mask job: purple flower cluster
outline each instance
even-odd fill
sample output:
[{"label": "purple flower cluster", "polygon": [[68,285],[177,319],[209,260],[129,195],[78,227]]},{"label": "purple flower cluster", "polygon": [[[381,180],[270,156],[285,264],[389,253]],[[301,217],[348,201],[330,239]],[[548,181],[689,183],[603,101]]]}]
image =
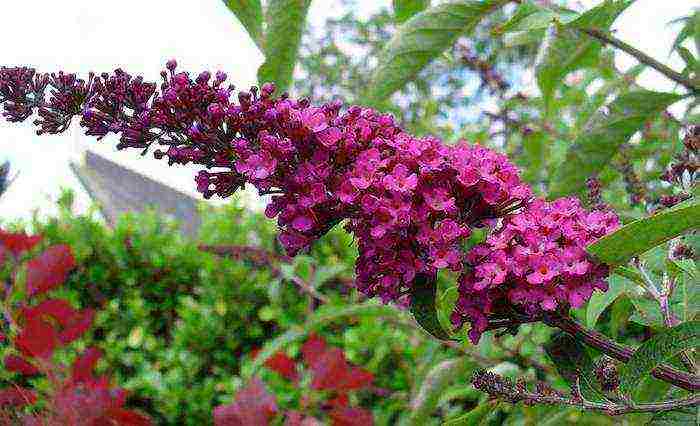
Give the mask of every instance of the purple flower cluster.
[{"label": "purple flower cluster", "polygon": [[[207,198],[216,195],[226,198],[249,182],[262,194],[273,195],[265,214],[276,219],[281,229],[279,240],[290,255],[296,255],[342,220],[357,239],[359,250],[356,271],[358,288],[369,296],[380,296],[385,302],[397,300],[410,291],[417,273],[433,276],[441,269],[464,271],[467,259],[475,268],[462,277],[462,296],[455,318],[471,321],[478,334],[497,294],[505,294],[512,302],[533,309],[554,309],[560,303],[580,304],[600,282],[603,270],[587,262],[583,246],[612,227],[611,217],[602,213],[585,214],[573,200],[561,200],[551,204],[531,201],[531,189],[521,181],[514,165],[503,155],[483,147],[462,142],[451,147],[432,137],[416,138],[399,129],[391,115],[383,115],[371,109],[353,106],[342,113],[339,101],[316,107],[306,101],[272,96],[275,88],[270,83],[233,97],[234,87],[225,84],[227,74],[203,72],[193,79],[170,60],[159,87],[117,69],[113,74],[90,75],[86,82],[70,74],[45,75],[26,68],[0,68],[0,102],[9,121],[24,121],[37,109],[39,133],[65,132],[73,116],[79,116],[87,134],[101,138],[110,134],[120,135],[119,148],[140,148],[145,154],[154,143],[162,148],[153,151],[156,158],[167,157],[170,164],[198,164],[204,167],[195,178],[198,190]],[[465,256],[462,247],[473,227],[497,226],[489,241]]]},{"label": "purple flower cluster", "polygon": [[488,317],[492,314],[503,314],[504,307],[509,309],[515,307],[521,314],[536,318],[545,312],[569,307],[580,308],[590,297],[594,289],[607,291],[606,277],[608,273],[607,266],[595,263],[588,259],[585,249],[588,244],[616,229],[619,225],[617,216],[610,211],[585,211],[577,198],[562,198],[551,202],[538,199],[529,204],[523,212],[504,218],[496,230],[488,236],[485,242],[472,248],[466,257],[470,267],[460,278],[459,289],[460,296],[452,320],[459,327],[465,322],[471,322],[470,339],[476,343],[488,326]]}]

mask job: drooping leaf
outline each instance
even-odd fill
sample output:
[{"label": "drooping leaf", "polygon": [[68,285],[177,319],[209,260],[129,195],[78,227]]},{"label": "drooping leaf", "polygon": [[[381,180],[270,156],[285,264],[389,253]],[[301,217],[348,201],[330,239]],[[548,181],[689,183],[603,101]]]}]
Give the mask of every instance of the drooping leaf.
[{"label": "drooping leaf", "polygon": [[591,297],[588,304],[586,314],[586,322],[589,327],[594,327],[598,319],[608,306],[612,304],[620,295],[624,294],[628,281],[627,279],[617,275],[611,275],[608,281],[609,287],[605,293],[595,292]]},{"label": "drooping leaf", "polygon": [[403,23],[418,13],[426,9],[430,4],[430,0],[393,0],[392,5],[393,3],[394,14],[397,22]]},{"label": "drooping leaf", "polygon": [[44,293],[51,290],[65,281],[69,273],[75,266],[75,261],[70,248],[66,245],[55,245],[47,249],[42,253],[28,262],[27,267],[26,287],[28,296],[33,296]]},{"label": "drooping leaf", "polygon": [[646,341],[637,349],[630,360],[622,368],[620,372],[620,392],[632,398],[636,387],[643,378],[650,374],[655,367],[671,358],[680,351],[695,347],[700,346],[700,321],[690,321],[662,331]]},{"label": "drooping leaf", "polygon": [[258,80],[260,84],[271,82],[276,84],[278,93],[282,93],[288,90],[293,78],[293,73],[296,62],[302,34],[311,0],[270,0],[267,6],[266,19],[267,25],[265,33],[265,43],[264,47],[265,61],[258,70]]},{"label": "drooping leaf", "polygon": [[260,0],[223,0],[225,5],[232,11],[246,30],[251,38],[260,49],[264,51],[263,46],[263,10]]},{"label": "drooping leaf", "polygon": [[506,3],[504,0],[462,0],[445,3],[431,7],[419,13],[399,27],[396,33],[384,48],[377,67],[374,71],[366,95],[367,101],[372,104],[381,104],[413,78],[428,64],[452,45],[458,37],[473,30],[485,15]]},{"label": "drooping leaf", "polygon": [[470,373],[478,365],[465,357],[447,360],[442,362],[433,367],[426,375],[417,393],[413,398],[411,402],[411,411],[410,424],[418,426],[428,424],[431,415],[436,409],[442,395],[451,382]]},{"label": "drooping leaf", "polygon": [[417,274],[411,289],[411,296],[410,309],[413,315],[416,320],[426,332],[439,339],[444,340],[449,340],[450,336],[442,327],[439,320],[437,311],[436,300],[437,283],[435,279],[431,279],[424,274]]},{"label": "drooping leaf", "polygon": [[560,332],[553,335],[545,346],[545,351],[554,364],[560,375],[571,385],[578,385],[583,396],[592,401],[602,401],[606,399],[601,389],[599,384],[593,376],[593,372],[594,366],[593,361],[582,344],[570,335]]},{"label": "drooping leaf", "polygon": [[610,265],[620,265],[625,263],[630,259],[643,253],[692,229],[700,228],[700,200],[694,198],[683,204],[670,209],[664,210],[652,216],[635,221],[626,225],[588,246],[587,251],[601,262]]},{"label": "drooping leaf", "polygon": [[498,407],[498,401],[487,401],[482,403],[467,413],[455,419],[445,422],[443,426],[477,426],[482,425],[489,415],[496,411]]},{"label": "drooping leaf", "polygon": [[662,93],[644,90],[639,90],[620,94],[608,107],[609,112],[600,112],[592,118],[568,149],[564,162],[556,169],[550,187],[550,197],[558,197],[578,192],[584,188],[586,180],[591,176],[603,170],[617,152],[620,146],[642,127],[647,120],[660,113],[673,103],[679,100],[681,96],[669,93]]},{"label": "drooping leaf", "polygon": [[583,33],[580,28],[608,29],[614,21],[632,2],[631,0],[615,0],[606,2],[589,10],[575,19],[568,23],[559,21],[551,26],[545,43],[542,48],[536,68],[537,82],[543,97],[546,110],[551,111],[554,93],[567,74],[578,69],[596,65],[601,48],[600,42]]},{"label": "drooping leaf", "polygon": [[242,389],[237,394],[233,403],[216,407],[213,414],[215,426],[265,426],[269,425],[272,418],[278,411],[277,404],[274,395],[269,393],[260,379],[255,377]]}]

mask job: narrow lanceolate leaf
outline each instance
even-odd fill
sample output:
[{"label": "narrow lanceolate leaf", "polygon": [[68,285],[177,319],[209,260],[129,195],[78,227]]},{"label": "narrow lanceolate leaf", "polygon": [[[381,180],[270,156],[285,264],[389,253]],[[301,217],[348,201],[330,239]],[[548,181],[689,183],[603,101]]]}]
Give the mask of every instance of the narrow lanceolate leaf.
[{"label": "narrow lanceolate leaf", "polygon": [[592,295],[587,307],[586,316],[586,320],[588,327],[594,327],[598,319],[608,306],[609,306],[621,295],[625,293],[627,285],[634,285],[627,279],[617,275],[611,275],[608,281],[609,289],[605,293],[596,292]]},{"label": "narrow lanceolate leaf", "polygon": [[263,49],[263,13],[260,0],[223,0],[225,5],[231,10],[246,30],[251,38],[262,51]]},{"label": "narrow lanceolate leaf", "polygon": [[428,424],[430,417],[435,411],[441,396],[449,385],[457,378],[463,377],[476,367],[475,363],[465,357],[442,361],[430,370],[425,377],[420,388],[411,403],[411,411],[410,424],[418,426]]},{"label": "narrow lanceolate leaf", "polygon": [[265,42],[264,47],[265,61],[258,71],[258,79],[260,84],[271,82],[276,84],[279,94],[287,91],[291,84],[305,22],[311,0],[269,0],[267,8],[266,21]]},{"label": "narrow lanceolate leaf", "polygon": [[439,321],[436,303],[436,290],[437,284],[435,280],[427,277],[423,274],[417,274],[411,290],[411,302],[410,307],[411,311],[419,325],[428,333],[441,340],[446,340],[451,339],[449,335],[442,327]]},{"label": "narrow lanceolate leaf", "polygon": [[660,364],[668,360],[681,351],[695,347],[700,346],[700,321],[690,321],[663,331],[643,343],[635,352],[630,360],[620,371],[620,391],[631,398],[640,381],[650,374],[652,370]]},{"label": "narrow lanceolate leaf", "polygon": [[695,198],[679,206],[662,211],[650,217],[635,221],[628,224],[588,246],[587,251],[601,262],[610,265],[620,265],[625,263],[633,257],[637,256],[659,245],[680,235],[689,230],[700,228],[700,199]]},{"label": "narrow lanceolate leaf", "polygon": [[460,35],[466,34],[473,30],[484,16],[507,2],[503,0],[476,1],[472,0],[462,0],[445,3],[431,7],[416,15],[399,27],[396,33],[384,48],[377,67],[374,71],[366,96],[367,101],[373,104],[380,104],[412,79],[428,64],[452,45]]},{"label": "narrow lanceolate leaf", "polygon": [[430,4],[430,0],[393,0],[393,6],[395,17],[397,22],[402,23],[406,21],[416,14],[422,11],[427,8]]},{"label": "narrow lanceolate leaf", "polygon": [[480,404],[469,412],[455,419],[445,422],[443,426],[478,426],[484,424],[489,415],[496,411],[498,407],[498,403],[495,401],[487,401]]},{"label": "narrow lanceolate leaf", "polygon": [[[552,25],[547,41],[543,44],[536,67],[536,74],[538,85],[542,93],[546,109],[551,112],[552,101],[556,90],[567,74],[578,69],[593,66],[597,64],[600,51],[602,46],[599,42],[582,32],[579,28],[587,28],[608,29],[620,13],[626,9],[632,2],[631,0],[619,0],[615,1],[608,1],[590,10],[568,23],[558,19],[556,24]],[[546,14],[542,17],[547,18]]]},{"label": "narrow lanceolate leaf", "polygon": [[667,107],[680,99],[680,95],[643,90],[637,90],[621,94],[607,107],[607,112],[600,111],[591,119],[572,144],[567,151],[565,160],[558,168],[552,179],[550,190],[551,197],[558,197],[578,192],[585,188],[586,179],[602,170],[611,160],[618,151],[620,146],[632,137],[634,133],[641,129],[646,121],[664,111]]}]

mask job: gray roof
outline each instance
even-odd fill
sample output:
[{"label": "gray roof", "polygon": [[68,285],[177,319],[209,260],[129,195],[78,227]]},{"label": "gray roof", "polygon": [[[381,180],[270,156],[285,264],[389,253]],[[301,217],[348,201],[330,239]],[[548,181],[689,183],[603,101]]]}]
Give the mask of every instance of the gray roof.
[{"label": "gray roof", "polygon": [[96,201],[107,222],[111,225],[115,224],[119,215],[129,211],[140,212],[149,207],[155,208],[159,213],[170,216],[179,222],[183,234],[190,236],[195,236],[201,224],[201,219],[197,208],[199,201],[191,196],[120,165],[88,150],[85,155],[84,164],[70,163],[72,169],[92,199]]}]

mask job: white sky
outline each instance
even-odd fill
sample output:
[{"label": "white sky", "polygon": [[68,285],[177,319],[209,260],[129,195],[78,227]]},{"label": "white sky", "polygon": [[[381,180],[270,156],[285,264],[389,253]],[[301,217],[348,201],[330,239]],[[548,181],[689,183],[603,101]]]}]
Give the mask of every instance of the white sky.
[{"label": "white sky", "polygon": [[[256,70],[262,61],[262,56],[221,0],[70,0],[66,1],[24,0],[20,1],[5,1],[0,7],[3,23],[0,27],[0,65],[28,65],[43,71],[65,70],[79,73],[111,71],[118,66],[133,74],[140,74],[149,80],[158,80],[164,61],[175,57],[182,68],[194,72],[223,69],[238,88],[246,88],[255,83]],[[27,218],[35,208],[43,214],[54,213],[53,203],[63,186],[76,189],[78,209],[85,210],[90,203],[68,166],[69,160],[77,158],[84,149],[89,149],[116,160],[125,165],[194,195],[193,172],[176,167],[168,168],[165,162],[139,156],[135,151],[117,152],[109,139],[99,143],[75,133],[58,136],[35,136],[30,127],[12,125],[0,119],[0,160],[9,159],[15,172],[19,170],[20,175],[0,201],[0,221]],[[676,31],[665,24],[688,13],[699,0],[638,0],[616,23],[619,37],[665,62]],[[320,25],[325,18],[339,11],[339,0],[315,0],[310,15],[312,24]],[[653,71],[646,71],[641,80],[645,86],[659,90],[672,90],[675,85]],[[370,9],[389,6],[390,0],[360,0],[364,8]],[[634,64],[634,60],[620,53],[617,64],[624,69]],[[674,55],[669,64],[676,69],[681,69],[682,61]],[[596,0],[584,0],[585,5],[598,4]]]}]

